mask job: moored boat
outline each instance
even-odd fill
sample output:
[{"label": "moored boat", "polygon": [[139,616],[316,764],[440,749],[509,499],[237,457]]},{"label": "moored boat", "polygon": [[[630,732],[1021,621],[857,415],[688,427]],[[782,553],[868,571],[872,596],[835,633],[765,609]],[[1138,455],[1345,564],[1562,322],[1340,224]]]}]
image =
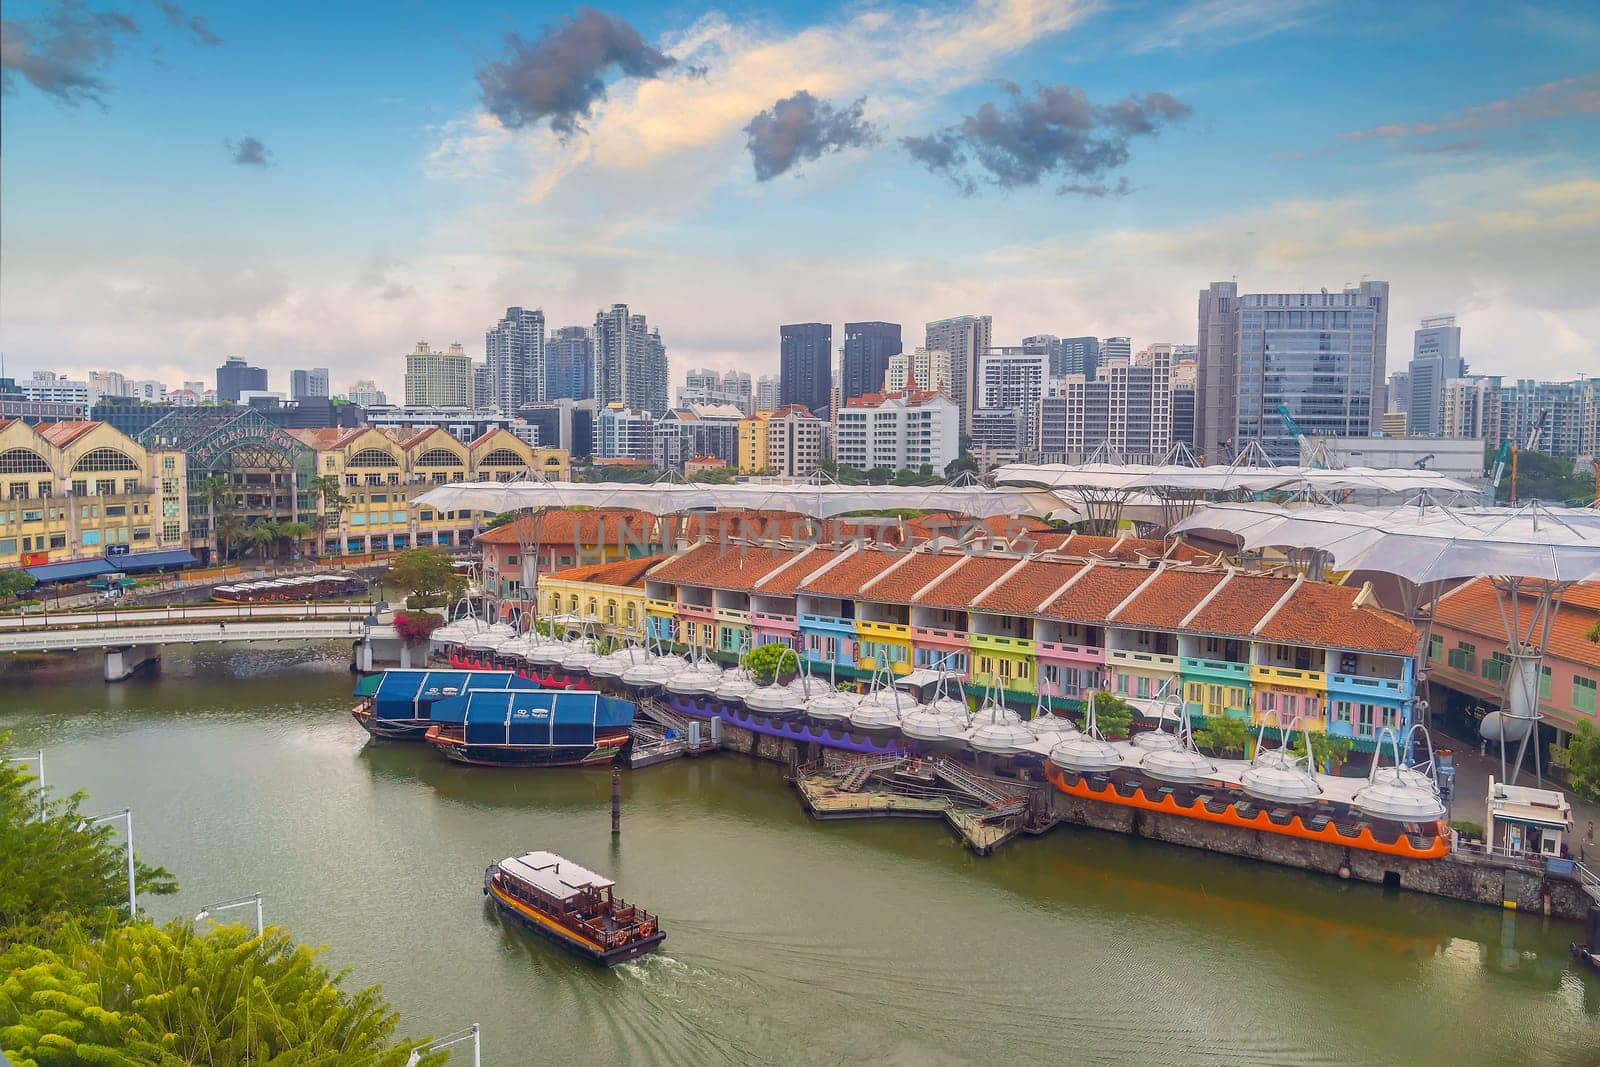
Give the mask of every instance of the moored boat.
[{"label": "moored boat", "polygon": [[591,692],[539,690],[532,691],[468,692],[454,698],[435,702],[430,709],[432,723],[424,739],[447,758],[460,762],[491,766],[541,767],[602,765],[611,763],[628,744],[636,706],[632,702]]},{"label": "moored boat", "polygon": [[453,698],[470,691],[533,690],[540,688],[537,683],[509,671],[488,671],[403,669],[386,671],[381,675],[367,678],[357,687],[356,694],[366,698],[352,710],[353,718],[375,738],[386,740],[421,741],[432,725],[431,708],[438,701]]},{"label": "moored boat", "polygon": [[610,967],[654,951],[666,938],[657,917],[614,896],[614,881],[547,851],[536,851],[490,864],[485,870],[483,892],[494,901],[499,911],[537,933],[581,955]]}]

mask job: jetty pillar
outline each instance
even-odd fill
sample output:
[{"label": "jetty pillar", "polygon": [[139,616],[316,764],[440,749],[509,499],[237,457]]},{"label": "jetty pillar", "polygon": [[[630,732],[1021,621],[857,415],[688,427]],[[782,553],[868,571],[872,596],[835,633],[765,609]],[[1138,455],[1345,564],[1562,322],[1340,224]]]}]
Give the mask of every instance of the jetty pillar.
[{"label": "jetty pillar", "polygon": [[103,677],[106,682],[116,682],[125,680],[147,664],[159,662],[161,645],[132,645],[107,649],[105,653]]},{"label": "jetty pillar", "polygon": [[620,835],[621,772],[619,767],[613,765],[611,784],[611,832],[613,836]]}]

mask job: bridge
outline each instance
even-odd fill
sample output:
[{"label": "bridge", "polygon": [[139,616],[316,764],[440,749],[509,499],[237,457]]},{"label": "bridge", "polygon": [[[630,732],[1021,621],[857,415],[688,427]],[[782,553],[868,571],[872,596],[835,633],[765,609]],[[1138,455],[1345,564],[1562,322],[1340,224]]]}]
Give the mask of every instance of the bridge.
[{"label": "bridge", "polygon": [[287,604],[203,605],[26,614],[0,618],[0,653],[106,650],[104,676],[108,682],[125,679],[146,663],[159,659],[161,645],[172,644],[213,644],[227,642],[305,642],[369,637],[365,621],[372,609],[368,604]]}]

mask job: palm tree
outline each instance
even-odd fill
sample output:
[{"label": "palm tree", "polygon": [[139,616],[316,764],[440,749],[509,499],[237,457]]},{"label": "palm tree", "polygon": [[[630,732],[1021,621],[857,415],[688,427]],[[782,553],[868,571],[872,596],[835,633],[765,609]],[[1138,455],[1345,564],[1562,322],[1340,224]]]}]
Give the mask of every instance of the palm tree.
[{"label": "palm tree", "polygon": [[277,537],[294,545],[298,545],[314,535],[317,531],[309,524],[299,521],[289,521],[276,524]]},{"label": "palm tree", "polygon": [[214,531],[217,543],[218,553],[222,561],[226,561],[235,541],[245,529],[243,521],[231,512],[224,512],[216,517]]},{"label": "palm tree", "polygon": [[322,475],[313,480],[312,489],[319,499],[319,506],[316,524],[319,553],[326,540],[326,536],[329,530],[338,528],[343,510],[347,507],[349,502],[342,492],[342,486],[338,475]]},{"label": "palm tree", "polygon": [[[232,487],[230,479],[226,475],[214,474],[207,477],[199,484],[198,489],[206,500],[208,513],[208,526],[212,533],[213,546],[225,560],[226,554],[222,549],[222,529],[225,518],[230,518],[232,511]],[[233,523],[233,528],[237,529],[237,524]]]}]

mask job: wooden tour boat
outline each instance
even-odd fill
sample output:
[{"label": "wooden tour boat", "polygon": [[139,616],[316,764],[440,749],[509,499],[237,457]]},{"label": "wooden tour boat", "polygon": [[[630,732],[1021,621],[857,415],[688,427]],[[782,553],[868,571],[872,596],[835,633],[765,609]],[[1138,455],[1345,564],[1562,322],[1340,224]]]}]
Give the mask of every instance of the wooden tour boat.
[{"label": "wooden tour boat", "polygon": [[492,899],[500,912],[537,933],[581,955],[610,967],[654,951],[666,938],[656,916],[616,898],[613,881],[548,851],[534,851],[518,857],[509,857],[485,868],[483,893]]}]

